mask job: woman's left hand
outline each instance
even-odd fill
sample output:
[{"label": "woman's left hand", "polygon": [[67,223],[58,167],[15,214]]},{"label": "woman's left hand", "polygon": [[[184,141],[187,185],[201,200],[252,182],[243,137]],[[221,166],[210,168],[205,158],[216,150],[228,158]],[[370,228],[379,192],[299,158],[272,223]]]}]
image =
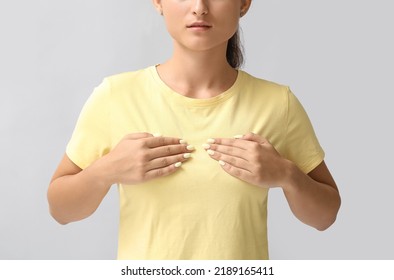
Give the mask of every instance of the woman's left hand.
[{"label": "woman's left hand", "polygon": [[249,183],[261,187],[275,187],[282,186],[286,183],[288,166],[290,162],[279,154],[270,142],[266,139],[258,135],[251,133],[233,139],[229,138],[216,138],[208,140],[208,144],[203,145],[211,157],[219,162],[224,170],[231,175]]}]

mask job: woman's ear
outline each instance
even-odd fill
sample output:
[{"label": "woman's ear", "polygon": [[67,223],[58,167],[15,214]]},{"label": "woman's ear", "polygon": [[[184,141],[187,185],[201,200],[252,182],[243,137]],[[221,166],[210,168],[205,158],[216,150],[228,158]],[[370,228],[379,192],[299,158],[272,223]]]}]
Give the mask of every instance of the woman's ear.
[{"label": "woman's ear", "polygon": [[154,5],[156,10],[157,10],[160,15],[163,15],[162,5],[161,0],[152,0],[153,5]]},{"label": "woman's ear", "polygon": [[252,0],[242,0],[242,2],[240,14],[241,17],[245,15],[248,11],[251,5]]}]

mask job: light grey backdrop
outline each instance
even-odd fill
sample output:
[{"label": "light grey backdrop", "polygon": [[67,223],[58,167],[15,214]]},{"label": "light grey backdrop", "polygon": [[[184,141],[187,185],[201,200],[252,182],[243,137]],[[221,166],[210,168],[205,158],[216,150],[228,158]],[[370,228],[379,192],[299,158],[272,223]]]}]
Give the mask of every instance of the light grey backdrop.
[{"label": "light grey backdrop", "polygon": [[[393,30],[394,22],[392,1],[336,0],[327,1],[287,0],[254,0],[250,13],[241,20],[247,60],[244,69],[257,76],[289,85],[302,102],[314,124],[317,134],[327,154],[326,160],[341,190],[343,204],[336,224],[325,232],[319,232],[300,223],[293,217],[280,190],[271,190],[269,204],[269,226],[270,254],[272,259],[394,259],[393,199],[394,195],[393,175],[393,93],[394,49]],[[48,183],[64,151],[80,110],[92,90],[107,75],[141,68],[164,61],[171,53],[171,41],[168,37],[161,17],[157,15],[149,0],[78,0],[58,1],[48,0],[1,1],[0,8],[0,150],[0,259],[115,259],[117,250],[118,194],[114,186],[94,215],[88,219],[65,226],[58,225],[50,216],[47,209],[46,192]]]}]

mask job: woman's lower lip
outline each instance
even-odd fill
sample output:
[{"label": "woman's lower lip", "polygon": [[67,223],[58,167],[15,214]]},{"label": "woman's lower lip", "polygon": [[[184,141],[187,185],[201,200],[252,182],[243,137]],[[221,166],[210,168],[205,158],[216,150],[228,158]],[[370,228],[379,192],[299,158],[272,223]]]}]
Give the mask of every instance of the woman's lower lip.
[{"label": "woman's lower lip", "polygon": [[189,27],[189,29],[199,31],[204,31],[209,29],[212,27],[206,26],[191,26],[193,27]]}]

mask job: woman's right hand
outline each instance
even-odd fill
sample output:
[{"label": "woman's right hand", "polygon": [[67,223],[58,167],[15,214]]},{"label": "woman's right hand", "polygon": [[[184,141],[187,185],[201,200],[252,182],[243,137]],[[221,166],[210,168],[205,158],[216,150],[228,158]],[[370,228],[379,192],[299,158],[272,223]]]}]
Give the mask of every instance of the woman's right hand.
[{"label": "woman's right hand", "polygon": [[97,208],[113,184],[118,183],[131,185],[141,183],[148,180],[164,176],[172,173],[179,169],[181,163],[190,158],[190,153],[194,148],[189,146],[178,138],[166,137],[155,137],[151,134],[147,133],[134,133],[125,136],[116,146],[112,151],[95,161],[89,166],[83,170],[70,160],[66,154],[64,156],[53,176],[48,191],[48,200],[52,216],[61,224],[65,224],[83,219],[91,215]]},{"label": "woman's right hand", "polygon": [[189,145],[184,141],[178,138],[160,136],[156,137],[148,133],[133,133],[125,136],[115,147],[112,151],[95,162],[95,165],[101,165],[101,170],[105,170],[103,176],[109,185],[117,183],[131,185],[137,184],[152,179],[168,175],[178,170],[182,163],[189,159],[194,148],[193,146]]}]

